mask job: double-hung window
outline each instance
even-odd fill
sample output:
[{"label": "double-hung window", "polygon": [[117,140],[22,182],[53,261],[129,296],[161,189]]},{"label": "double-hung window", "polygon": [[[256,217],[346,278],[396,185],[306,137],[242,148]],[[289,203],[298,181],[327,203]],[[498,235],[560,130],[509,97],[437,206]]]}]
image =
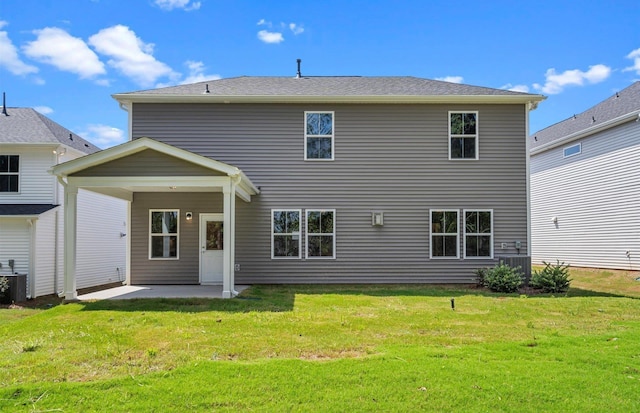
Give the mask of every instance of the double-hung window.
[{"label": "double-hung window", "polygon": [[459,159],[478,160],[478,112],[452,112],[449,112],[449,160]]},{"label": "double-hung window", "polygon": [[306,210],[306,258],[335,258],[335,210]]},{"label": "double-hung window", "polygon": [[178,259],[179,223],[180,210],[150,210],[150,231],[149,254],[149,259]]},{"label": "double-hung window", "polygon": [[19,192],[19,155],[0,155],[0,193],[5,192]]},{"label": "double-hung window", "polygon": [[459,252],[458,210],[430,210],[430,246],[431,244],[430,253],[431,258],[459,258]]},{"label": "double-hung window", "polygon": [[272,210],[271,216],[272,224],[272,258],[301,258],[301,245],[300,226],[301,210]]},{"label": "double-hung window", "polygon": [[465,258],[493,258],[493,229],[492,216],[493,214],[491,210],[464,210],[465,223],[464,232],[464,244]]},{"label": "double-hung window", "polygon": [[305,111],[305,160],[334,160],[334,112]]}]

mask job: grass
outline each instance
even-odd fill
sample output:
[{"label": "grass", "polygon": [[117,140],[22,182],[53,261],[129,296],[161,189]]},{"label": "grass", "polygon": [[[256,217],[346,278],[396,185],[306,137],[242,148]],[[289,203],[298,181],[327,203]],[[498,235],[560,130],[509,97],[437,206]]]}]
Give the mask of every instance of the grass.
[{"label": "grass", "polygon": [[[566,296],[534,295],[499,295],[460,286],[254,286],[234,300],[174,299],[110,301],[0,310],[0,411],[30,412],[43,411],[366,411],[640,411],[640,290],[633,274],[572,269],[573,287]],[[455,310],[451,310],[450,299],[455,298]]]}]

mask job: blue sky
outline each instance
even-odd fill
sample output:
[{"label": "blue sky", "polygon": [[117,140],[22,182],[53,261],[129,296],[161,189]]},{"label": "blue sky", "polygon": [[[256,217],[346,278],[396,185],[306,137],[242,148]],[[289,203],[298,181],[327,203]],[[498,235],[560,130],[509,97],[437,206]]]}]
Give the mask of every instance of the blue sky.
[{"label": "blue sky", "polygon": [[531,133],[589,108],[640,79],[640,0],[526,1],[351,1],[149,0],[0,0],[0,90],[7,93],[7,107],[34,107],[57,122],[104,148],[126,141],[127,113],[121,110],[111,94],[218,78],[241,76],[295,76],[297,58],[301,58],[303,75],[415,76],[544,94],[549,97],[531,115]]}]

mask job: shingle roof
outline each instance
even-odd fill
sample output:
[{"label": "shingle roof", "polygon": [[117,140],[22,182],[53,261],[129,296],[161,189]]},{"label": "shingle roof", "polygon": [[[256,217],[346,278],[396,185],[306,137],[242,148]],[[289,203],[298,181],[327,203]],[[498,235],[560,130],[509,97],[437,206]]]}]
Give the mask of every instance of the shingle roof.
[{"label": "shingle roof", "polygon": [[46,144],[46,143],[66,145],[87,154],[95,152],[101,149],[31,108],[17,108],[7,107],[6,111],[9,115],[0,114],[0,143],[5,143]]},{"label": "shingle roof", "polygon": [[0,204],[0,216],[36,216],[48,211],[58,206],[59,205],[47,204]]},{"label": "shingle roof", "polygon": [[530,147],[532,150],[546,144],[563,139],[565,137],[585,130],[632,112],[640,110],[640,80],[630,86],[615,94],[605,100],[581,113],[536,132],[530,136]]},{"label": "shingle roof", "polygon": [[449,95],[482,96],[494,95],[503,96],[540,96],[506,90],[452,83],[448,82],[412,77],[386,77],[332,76],[286,77],[251,77],[243,76],[169,87],[118,94],[115,96],[138,95],[201,95],[206,94],[212,96],[426,96],[444,96]]}]

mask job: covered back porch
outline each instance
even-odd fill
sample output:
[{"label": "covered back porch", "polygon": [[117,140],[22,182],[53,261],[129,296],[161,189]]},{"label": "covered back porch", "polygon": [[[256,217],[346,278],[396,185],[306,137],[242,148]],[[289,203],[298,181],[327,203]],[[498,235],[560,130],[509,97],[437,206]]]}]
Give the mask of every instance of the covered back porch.
[{"label": "covered back porch", "polygon": [[78,299],[76,284],[76,246],[78,230],[100,231],[100,228],[76,228],[77,206],[77,193],[80,188],[119,198],[128,202],[128,226],[126,235],[127,246],[126,284],[143,285],[147,284],[182,285],[210,284],[221,285],[223,299],[236,295],[234,271],[235,265],[235,224],[236,198],[248,203],[259,191],[244,173],[236,167],[147,138],[140,138],[121,145],[55,166],[51,170],[64,187],[64,296],[66,301]]}]

